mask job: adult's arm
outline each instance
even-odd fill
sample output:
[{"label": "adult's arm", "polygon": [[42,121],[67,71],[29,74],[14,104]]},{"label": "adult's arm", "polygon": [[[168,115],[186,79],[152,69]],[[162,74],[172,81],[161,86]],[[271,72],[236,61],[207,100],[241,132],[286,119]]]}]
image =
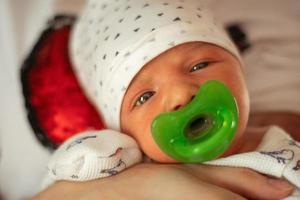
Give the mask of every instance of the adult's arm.
[{"label": "adult's arm", "polygon": [[249,120],[249,124],[250,126],[259,127],[273,125],[277,125],[279,126],[289,133],[295,140],[300,141],[300,126],[299,128],[300,120],[300,113],[285,111],[287,112],[281,111],[267,111],[263,112],[255,112],[251,114]]},{"label": "adult's arm", "polygon": [[225,200],[244,199],[280,199],[291,193],[292,187],[285,182],[279,180],[271,179],[267,177],[250,170],[238,168],[222,167],[199,165],[171,165],[149,164],[139,164],[115,176],[107,178],[86,182],[79,183],[62,181],[54,184],[30,200],[37,200],[41,199],[46,200],[50,199],[79,200],[99,200],[103,199],[107,200],[122,199],[137,199],[141,200],[146,199],[168,200],[195,199]]}]

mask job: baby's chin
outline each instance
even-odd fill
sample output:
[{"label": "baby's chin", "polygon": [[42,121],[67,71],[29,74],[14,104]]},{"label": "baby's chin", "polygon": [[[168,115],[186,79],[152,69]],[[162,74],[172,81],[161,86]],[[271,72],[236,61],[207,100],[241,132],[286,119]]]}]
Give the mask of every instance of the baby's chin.
[{"label": "baby's chin", "polygon": [[170,157],[166,156],[150,156],[146,154],[146,155],[154,161],[160,163],[167,164],[171,164],[180,163],[180,162],[175,160]]},{"label": "baby's chin", "polygon": [[[159,163],[170,164],[183,163],[172,158],[160,150],[146,149],[142,149],[146,156],[155,162]],[[235,140],[225,152],[216,158],[214,159],[216,159],[229,156],[238,152],[239,148],[239,145],[236,144],[240,141],[237,141],[240,138],[236,138],[237,140]]]},{"label": "baby's chin", "polygon": [[159,149],[155,148],[156,149],[152,149],[142,148],[142,149],[146,156],[155,162],[169,164],[179,163],[179,161],[177,161],[172,158]]}]

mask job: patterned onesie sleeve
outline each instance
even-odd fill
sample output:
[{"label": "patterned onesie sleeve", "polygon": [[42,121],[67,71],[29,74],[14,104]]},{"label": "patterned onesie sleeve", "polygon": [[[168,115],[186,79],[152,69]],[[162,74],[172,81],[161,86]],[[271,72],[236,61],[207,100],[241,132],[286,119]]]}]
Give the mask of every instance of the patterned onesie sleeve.
[{"label": "patterned onesie sleeve", "polygon": [[288,181],[296,187],[292,195],[283,200],[299,200],[300,198],[300,143],[294,140],[283,130],[276,126],[272,126],[267,132],[264,137],[261,143],[256,151],[233,155],[228,157],[219,159],[212,161],[206,162],[206,164],[222,166],[243,167],[249,168],[261,173],[275,177],[284,179]]},{"label": "patterned onesie sleeve", "polygon": [[135,140],[124,134],[111,130],[103,130],[99,131],[88,131],[77,135],[69,139],[54,152],[47,167],[47,173],[42,184],[42,190],[56,181],[60,180],[79,181],[84,181],[97,179],[114,175],[128,167],[140,162],[142,158],[142,154]]}]

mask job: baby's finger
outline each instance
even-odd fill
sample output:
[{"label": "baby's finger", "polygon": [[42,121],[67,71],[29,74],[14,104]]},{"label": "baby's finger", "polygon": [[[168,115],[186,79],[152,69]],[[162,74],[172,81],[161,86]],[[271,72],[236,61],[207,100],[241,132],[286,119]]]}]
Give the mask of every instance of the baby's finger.
[{"label": "baby's finger", "polygon": [[254,199],[266,199],[264,200],[273,199],[281,199],[289,195],[293,191],[293,186],[285,181],[277,179],[267,177],[252,170],[244,168],[222,167],[215,166],[197,165],[187,165],[187,167],[191,168],[196,175],[201,179],[216,185],[226,188],[247,198]]}]

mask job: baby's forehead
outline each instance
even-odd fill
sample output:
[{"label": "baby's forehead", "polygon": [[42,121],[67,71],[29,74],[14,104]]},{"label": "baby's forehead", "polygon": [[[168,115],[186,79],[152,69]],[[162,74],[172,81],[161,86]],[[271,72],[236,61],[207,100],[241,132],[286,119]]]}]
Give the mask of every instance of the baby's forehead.
[{"label": "baby's forehead", "polygon": [[201,54],[206,52],[207,48],[213,45],[206,43],[196,41],[198,42],[189,42],[181,44],[169,49],[155,57],[143,66],[142,66],[140,71],[136,74],[131,83],[129,87],[137,83],[142,85],[144,84],[148,84],[156,78],[154,77],[160,76],[160,71],[164,70],[172,71],[174,68],[165,67],[166,65],[170,66],[174,66],[174,67],[179,65],[183,66],[187,63],[193,62],[197,57],[201,57]]},{"label": "baby's forehead", "polygon": [[143,66],[141,67],[141,71],[144,70],[149,70],[150,66],[169,64],[171,64],[170,65],[185,61],[189,61],[195,58],[195,57],[199,57],[207,52],[211,50],[212,46],[214,48],[219,48],[215,46],[215,45],[203,42],[196,41],[194,42],[187,42],[168,49],[155,57]]}]

